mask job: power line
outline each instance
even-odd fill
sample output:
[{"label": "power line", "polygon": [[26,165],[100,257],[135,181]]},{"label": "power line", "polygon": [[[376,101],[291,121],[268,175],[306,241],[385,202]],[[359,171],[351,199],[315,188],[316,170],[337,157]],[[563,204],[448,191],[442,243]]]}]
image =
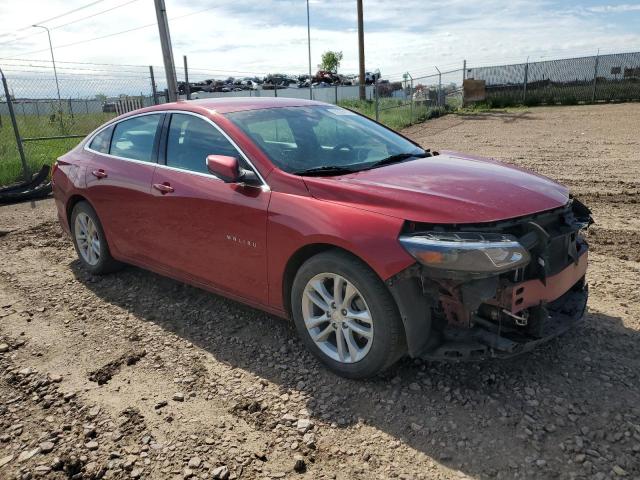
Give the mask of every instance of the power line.
[{"label": "power line", "polygon": [[141,0],[131,0],[121,4],[95,13],[66,23],[64,24],[55,26],[51,28],[52,30],[59,29],[78,22],[98,16],[112,11],[128,5],[136,2]]},{"label": "power line", "polygon": [[[123,64],[104,63],[94,62],[66,61],[61,61],[57,60],[56,64],[72,65],[95,66],[105,66],[121,68],[122,67],[129,67],[145,69],[145,74],[149,65]],[[216,70],[198,67],[189,67],[189,72],[216,73],[239,73],[257,75],[264,75],[267,71],[249,71],[227,70]],[[31,67],[37,67],[32,63],[37,63],[52,64],[51,60],[39,59],[0,58],[0,60],[10,60],[13,62],[26,62],[23,65],[15,63],[5,63],[5,65]],[[163,71],[164,67],[160,66],[153,66],[155,71]],[[52,68],[49,66],[36,66],[39,68]],[[99,69],[90,68],[86,70],[97,70]],[[83,70],[80,68],[74,68],[72,69]],[[131,73],[136,73],[138,72],[131,71]],[[65,67],[58,67],[63,69]]]},{"label": "power line", "polygon": [[[107,69],[93,68],[71,67],[57,67],[58,70],[76,71],[85,72],[102,72],[125,73],[148,74],[148,72],[122,69]],[[34,68],[45,69],[49,70],[53,67],[43,65],[4,63],[3,65],[13,68]],[[89,75],[90,73],[85,74]]]},{"label": "power line", "polygon": [[[123,66],[128,67],[136,67],[141,68],[148,69],[148,65],[124,64],[100,63],[90,62],[68,61],[56,61],[57,64],[67,64],[90,65],[108,66],[121,67]],[[49,63],[53,62],[49,59],[50,60],[38,59],[25,59],[11,58],[10,60],[15,61],[28,62]],[[0,58],[0,60],[9,60],[9,58]]]},{"label": "power line", "polygon": [[31,24],[23,28],[2,34],[0,36],[5,36],[15,32],[22,31],[32,27],[32,25],[37,24],[41,24],[46,23],[76,12],[90,7],[99,3],[103,2],[105,0],[94,0],[93,2],[84,5],[47,19],[40,21],[31,23]]},{"label": "power line", "polygon": [[[107,38],[155,26],[158,24],[156,23],[149,24],[143,25],[137,27],[97,37],[61,45],[56,45],[56,49],[64,48]],[[179,16],[171,18],[168,20],[175,21],[208,11],[220,7],[217,4],[216,6],[208,7],[204,9]],[[42,49],[40,50],[17,54],[20,55],[27,55],[49,51],[46,49]],[[17,56],[11,57],[4,57],[4,59],[13,59]],[[101,2],[105,0],[97,0]]]},{"label": "power line", "polygon": [[0,43],[0,46],[10,45],[11,44],[19,41],[28,38],[45,33],[44,31],[40,30],[33,32],[30,34],[10,40],[6,42]]},{"label": "power line", "polygon": [[[79,18],[63,24],[55,26],[50,28],[50,30],[57,30],[76,23],[104,14],[136,2],[141,0],[129,0],[129,1],[119,5],[95,13],[84,17]],[[6,42],[0,43],[0,46],[6,46],[33,36],[44,33],[43,31],[38,31]]]},{"label": "power line", "polygon": [[[61,45],[56,45],[56,50],[68,47],[86,43],[103,39],[127,33],[151,27],[157,24],[153,23],[136,27],[122,31],[109,34],[97,37],[69,43]],[[21,53],[18,55],[27,55],[49,51],[46,49],[42,49],[40,50],[33,51],[31,52]],[[6,57],[3,59],[13,59],[16,57]]]},{"label": "power line", "polygon": [[[148,80],[149,76],[120,75],[119,73],[110,74],[100,73],[95,73],[90,75],[90,77],[94,77],[101,80],[105,79],[118,80],[122,78],[132,79]],[[14,69],[9,68],[2,70],[6,73],[32,73],[41,74],[30,78],[30,80],[39,79],[52,78],[54,77],[45,77],[41,75],[50,73],[36,70]],[[65,80],[73,80],[80,79],[81,75],[79,74],[74,74],[70,72],[63,72],[59,78]],[[86,74],[84,73],[82,80],[86,82],[89,79],[85,78]]]},{"label": "power line", "polygon": [[47,23],[49,22],[65,16],[90,7],[99,3],[103,2],[105,0],[95,0],[95,1],[77,8],[70,10],[66,12],[44,20],[34,23],[37,24]]}]

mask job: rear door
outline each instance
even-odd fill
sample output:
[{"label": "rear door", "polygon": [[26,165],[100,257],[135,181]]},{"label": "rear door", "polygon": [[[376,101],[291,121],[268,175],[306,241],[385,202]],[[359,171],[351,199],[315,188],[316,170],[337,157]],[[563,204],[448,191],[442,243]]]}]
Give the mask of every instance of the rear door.
[{"label": "rear door", "polygon": [[146,262],[149,258],[150,236],[154,234],[149,220],[150,210],[153,206],[153,198],[150,191],[153,174],[157,164],[159,134],[164,117],[164,113],[153,113],[140,115],[125,119],[105,129],[96,135],[88,145],[87,150],[90,157],[86,175],[87,195],[98,215],[105,231],[112,253],[115,257],[126,260]]},{"label": "rear door", "polygon": [[154,173],[152,193],[155,197],[154,212],[155,232],[153,250],[159,261],[183,276],[235,295],[262,303],[267,303],[266,224],[270,190],[265,186],[250,186],[225,183],[207,171],[206,156],[214,154],[239,157],[245,168],[252,168],[242,154],[219,128],[203,117],[185,113],[172,113],[166,132],[166,140],[161,147],[161,159],[165,159],[165,165],[160,164]]}]

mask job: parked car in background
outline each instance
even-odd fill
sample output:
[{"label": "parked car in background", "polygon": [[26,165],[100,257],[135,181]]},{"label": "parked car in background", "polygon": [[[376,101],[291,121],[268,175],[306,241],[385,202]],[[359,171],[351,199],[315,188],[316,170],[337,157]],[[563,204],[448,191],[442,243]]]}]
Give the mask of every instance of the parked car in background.
[{"label": "parked car in background", "polygon": [[104,102],[102,106],[102,112],[105,113],[115,113],[116,111],[116,106],[115,102]]},{"label": "parked car in background", "polygon": [[582,232],[591,224],[590,212],[562,186],[545,177],[498,162],[460,153],[432,151],[357,113],[327,104],[296,99],[255,97],[199,100],[160,105],[128,113],[102,126],[57,161],[52,176],[58,216],[63,228],[70,234],[83,267],[92,274],[106,274],[130,263],[293,320],[304,343],[315,356],[337,374],[358,379],[379,373],[405,355],[430,359],[461,360],[514,356],[565,332],[581,318],[587,301],[586,274],[588,247]]}]

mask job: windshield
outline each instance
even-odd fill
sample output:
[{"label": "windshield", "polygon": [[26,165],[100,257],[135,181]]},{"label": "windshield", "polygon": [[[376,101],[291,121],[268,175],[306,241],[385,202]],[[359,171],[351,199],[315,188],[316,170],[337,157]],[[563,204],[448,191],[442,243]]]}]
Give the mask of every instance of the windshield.
[{"label": "windshield", "polygon": [[404,138],[368,119],[343,108],[332,106],[303,106],[299,107],[274,108],[233,112],[225,115],[259,145],[277,167],[287,172],[301,175],[315,173],[326,175],[346,173],[374,167],[395,161],[403,161],[426,154],[423,150]]}]

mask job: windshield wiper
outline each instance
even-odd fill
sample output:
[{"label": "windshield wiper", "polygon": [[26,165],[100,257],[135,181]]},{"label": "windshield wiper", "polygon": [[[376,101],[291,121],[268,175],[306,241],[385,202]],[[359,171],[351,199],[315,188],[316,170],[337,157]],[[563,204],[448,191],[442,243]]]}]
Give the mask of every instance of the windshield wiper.
[{"label": "windshield wiper", "polygon": [[321,166],[293,172],[295,174],[305,176],[320,176],[339,175],[358,172],[359,171],[367,170],[394,163],[398,163],[413,158],[424,158],[432,155],[429,150],[425,151],[414,153],[405,153],[395,154],[374,162],[363,167],[358,164],[353,164],[348,167],[347,166],[331,165]]},{"label": "windshield wiper", "polygon": [[350,173],[357,171],[353,169],[335,165],[328,165],[324,166],[321,166],[299,171],[295,171],[294,174],[304,176],[321,176],[340,175]]},{"label": "windshield wiper", "polygon": [[414,153],[405,153],[395,154],[374,162],[366,167],[366,169],[370,169],[378,167],[395,163],[399,163],[412,158],[424,158],[430,156],[430,154],[427,150],[422,152]]}]

